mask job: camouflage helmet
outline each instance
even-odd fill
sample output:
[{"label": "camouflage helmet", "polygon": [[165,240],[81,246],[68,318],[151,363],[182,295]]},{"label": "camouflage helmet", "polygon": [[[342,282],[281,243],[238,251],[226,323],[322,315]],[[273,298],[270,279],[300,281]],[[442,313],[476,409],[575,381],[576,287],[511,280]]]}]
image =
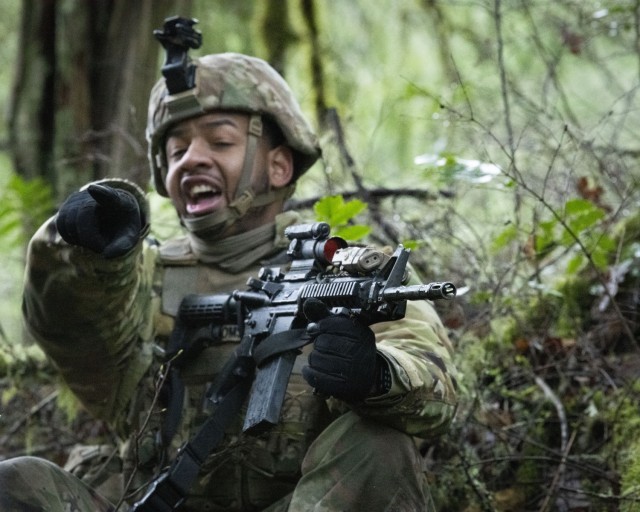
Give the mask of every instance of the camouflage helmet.
[{"label": "camouflage helmet", "polygon": [[267,63],[259,58],[234,53],[211,54],[192,61],[196,67],[194,88],[172,95],[168,93],[164,78],[160,79],[153,88],[150,97],[146,135],[149,145],[149,157],[154,183],[159,194],[167,196],[164,180],[168,171],[164,144],[166,131],[177,122],[215,110],[224,110],[264,115],[274,120],[281,130],[288,146],[294,151],[295,180],[309,168],[321,156],[317,138],[303,114],[289,87],[282,77]]}]

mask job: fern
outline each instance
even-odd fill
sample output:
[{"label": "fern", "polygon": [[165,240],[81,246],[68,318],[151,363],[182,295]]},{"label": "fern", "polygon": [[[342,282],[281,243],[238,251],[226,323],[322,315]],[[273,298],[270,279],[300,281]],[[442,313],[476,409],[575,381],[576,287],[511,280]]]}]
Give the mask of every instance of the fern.
[{"label": "fern", "polygon": [[52,191],[50,186],[41,179],[26,180],[14,174],[9,177],[7,185],[0,193],[0,240],[4,248],[11,249],[23,247],[35,230],[51,213],[54,207]]}]

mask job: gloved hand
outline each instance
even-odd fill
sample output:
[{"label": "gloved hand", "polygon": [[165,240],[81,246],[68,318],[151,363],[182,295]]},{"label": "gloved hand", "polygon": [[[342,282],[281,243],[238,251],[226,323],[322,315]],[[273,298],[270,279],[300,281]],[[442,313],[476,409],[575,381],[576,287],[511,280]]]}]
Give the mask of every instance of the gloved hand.
[{"label": "gloved hand", "polygon": [[303,306],[303,312],[310,322],[307,331],[315,346],[309,356],[309,365],[302,369],[303,378],[320,393],[349,402],[356,402],[365,399],[371,391],[376,375],[376,354],[375,335],[371,329],[354,318],[343,315],[331,314],[325,305],[318,299],[311,298],[306,300]]},{"label": "gloved hand", "polygon": [[56,221],[56,226],[61,236],[67,243],[88,248],[102,255],[106,258],[113,258],[124,255],[134,247],[139,239],[145,221],[135,198],[132,194],[126,191],[101,184],[91,184],[87,189],[71,194],[60,208]]}]

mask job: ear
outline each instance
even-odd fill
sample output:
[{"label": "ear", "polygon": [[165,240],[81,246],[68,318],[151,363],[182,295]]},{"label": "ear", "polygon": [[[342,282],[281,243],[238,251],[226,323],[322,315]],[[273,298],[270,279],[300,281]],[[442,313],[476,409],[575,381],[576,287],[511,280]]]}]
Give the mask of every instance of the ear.
[{"label": "ear", "polygon": [[268,154],[268,167],[269,183],[272,188],[281,188],[289,184],[293,176],[293,155],[291,149],[287,146],[281,145],[270,150]]}]

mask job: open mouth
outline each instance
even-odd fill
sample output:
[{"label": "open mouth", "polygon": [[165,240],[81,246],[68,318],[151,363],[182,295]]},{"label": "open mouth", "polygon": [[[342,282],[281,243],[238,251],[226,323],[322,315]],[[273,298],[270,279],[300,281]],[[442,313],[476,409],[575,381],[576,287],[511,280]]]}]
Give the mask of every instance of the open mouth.
[{"label": "open mouth", "polygon": [[192,176],[184,179],[181,183],[186,212],[190,215],[202,215],[219,209],[223,200],[222,190],[217,184],[206,177],[196,176]]}]

